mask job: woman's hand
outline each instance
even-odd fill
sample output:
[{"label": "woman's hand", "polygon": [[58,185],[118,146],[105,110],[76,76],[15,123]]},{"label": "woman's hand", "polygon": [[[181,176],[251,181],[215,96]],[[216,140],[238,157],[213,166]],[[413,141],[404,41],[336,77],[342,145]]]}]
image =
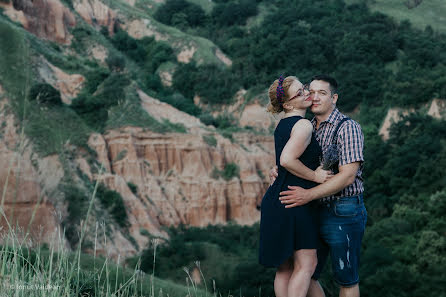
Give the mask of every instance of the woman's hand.
[{"label": "woman's hand", "polygon": [[320,166],[313,172],[315,173],[315,177],[313,181],[317,183],[323,183],[332,177],[333,175],[331,171],[329,171],[322,169],[322,166]]},{"label": "woman's hand", "polygon": [[277,166],[275,166],[272,168],[271,169],[269,173],[270,183],[271,186],[273,184],[278,175],[278,168]]}]

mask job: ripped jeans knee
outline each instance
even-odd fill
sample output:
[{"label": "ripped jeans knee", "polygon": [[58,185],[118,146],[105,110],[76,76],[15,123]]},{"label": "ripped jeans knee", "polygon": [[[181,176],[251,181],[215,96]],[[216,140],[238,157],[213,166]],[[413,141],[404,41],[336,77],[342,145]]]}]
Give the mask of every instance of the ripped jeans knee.
[{"label": "ripped jeans knee", "polygon": [[361,244],[367,219],[367,212],[363,203],[361,195],[360,199],[352,199],[349,197],[340,198],[339,200],[320,206],[320,235],[323,243],[320,249],[318,249],[318,264],[315,272],[312,278],[318,279],[329,254],[335,281],[340,285],[346,287],[356,285],[359,281],[359,265]]}]

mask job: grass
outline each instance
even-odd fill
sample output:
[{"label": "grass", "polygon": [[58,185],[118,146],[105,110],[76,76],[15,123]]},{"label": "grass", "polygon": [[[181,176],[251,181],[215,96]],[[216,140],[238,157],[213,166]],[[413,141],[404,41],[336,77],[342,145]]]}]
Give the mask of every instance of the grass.
[{"label": "grass", "polygon": [[[405,5],[405,1],[401,0],[375,0],[373,1],[368,1],[369,8],[373,11],[378,11],[394,18],[399,21],[408,20],[416,27],[423,30],[428,26],[430,26],[435,30],[441,33],[446,33],[446,1],[442,0],[425,0],[417,7],[410,9]],[[364,2],[363,0],[346,0],[345,3],[350,4]]]},{"label": "grass", "polygon": [[0,289],[5,296],[43,296],[47,297],[76,296],[148,296],[187,296],[192,291],[195,296],[207,296],[206,292],[191,285],[188,287],[155,277],[154,273],[147,274],[139,270],[139,266],[131,267],[122,266],[120,257],[116,263],[108,257],[98,256],[95,249],[92,255],[75,252],[70,252],[63,247],[63,239],[60,235],[50,246],[41,245],[31,250],[27,244],[29,237],[19,241],[14,229],[10,229],[5,239],[5,243],[0,249],[0,273],[2,277],[0,281]]},{"label": "grass", "polygon": [[25,131],[27,135],[32,141],[34,145],[34,150],[42,156],[47,156],[55,153],[60,154],[64,152],[70,144],[79,147],[87,147],[87,141],[90,134],[91,130],[74,111],[67,107],[55,107],[45,108],[33,103],[29,108],[30,112],[23,125],[25,125]]}]

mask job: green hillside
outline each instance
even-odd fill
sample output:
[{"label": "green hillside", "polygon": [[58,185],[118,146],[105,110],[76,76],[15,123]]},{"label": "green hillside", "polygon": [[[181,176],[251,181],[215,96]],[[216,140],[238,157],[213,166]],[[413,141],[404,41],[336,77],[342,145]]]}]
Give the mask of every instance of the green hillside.
[{"label": "green hillside", "polygon": [[[394,18],[399,21],[409,20],[415,27],[424,30],[428,25],[439,32],[446,33],[446,2],[441,0],[423,0],[419,5],[414,7],[410,6],[412,4],[417,1],[389,0],[375,0],[371,1],[363,0],[346,0],[346,3],[352,4],[357,3],[362,3],[366,2],[369,7],[372,11],[378,11]],[[410,8],[406,5],[409,4]]]}]

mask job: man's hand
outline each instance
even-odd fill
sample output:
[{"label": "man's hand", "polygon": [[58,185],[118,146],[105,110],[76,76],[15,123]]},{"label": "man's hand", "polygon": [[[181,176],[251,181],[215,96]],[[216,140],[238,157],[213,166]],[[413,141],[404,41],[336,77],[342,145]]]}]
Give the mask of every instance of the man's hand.
[{"label": "man's hand", "polygon": [[270,185],[272,185],[276,179],[278,175],[278,168],[279,167],[275,166],[270,170],[269,174],[270,180]]},{"label": "man's hand", "polygon": [[280,192],[280,196],[279,201],[280,199],[281,203],[286,205],[285,208],[290,208],[303,205],[306,204],[312,200],[309,191],[300,187],[296,186],[288,186],[289,190]]}]

